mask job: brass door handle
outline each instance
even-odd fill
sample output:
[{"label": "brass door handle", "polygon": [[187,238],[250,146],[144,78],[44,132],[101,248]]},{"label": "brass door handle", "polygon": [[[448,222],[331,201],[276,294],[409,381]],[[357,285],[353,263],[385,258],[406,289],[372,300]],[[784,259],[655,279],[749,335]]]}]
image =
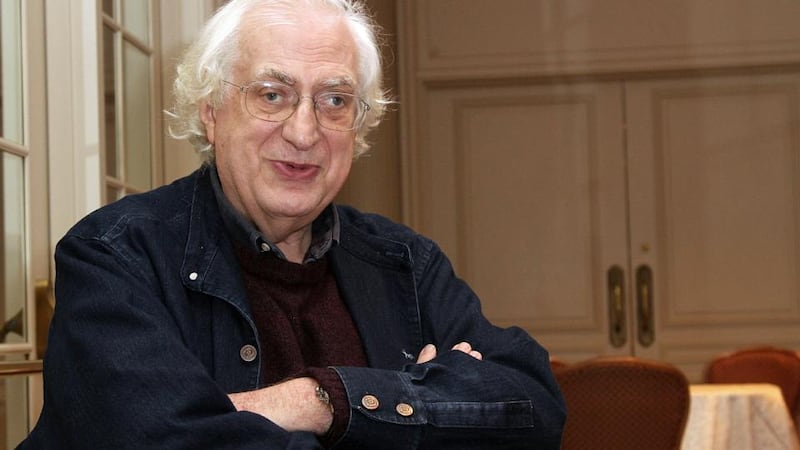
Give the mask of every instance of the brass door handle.
[{"label": "brass door handle", "polygon": [[607,291],[608,303],[609,325],[609,341],[612,346],[617,348],[625,345],[627,338],[627,331],[625,305],[624,270],[620,267],[615,265],[607,270]]},{"label": "brass door handle", "polygon": [[653,298],[653,277],[651,268],[647,265],[640,265],[636,271],[636,286],[637,308],[637,338],[640,344],[645,347],[649,347],[654,341],[655,336],[654,323]]}]

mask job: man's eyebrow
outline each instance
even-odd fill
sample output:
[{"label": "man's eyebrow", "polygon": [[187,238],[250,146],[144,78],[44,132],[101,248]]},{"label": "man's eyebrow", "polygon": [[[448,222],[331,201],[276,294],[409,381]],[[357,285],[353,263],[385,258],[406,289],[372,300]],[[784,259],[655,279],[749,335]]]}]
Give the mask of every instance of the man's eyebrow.
[{"label": "man's eyebrow", "polygon": [[339,88],[343,87],[354,88],[355,84],[354,80],[348,76],[343,76],[324,80],[320,85],[321,87],[326,88]]},{"label": "man's eyebrow", "polygon": [[272,79],[288,85],[293,86],[296,82],[292,76],[285,72],[270,68],[262,71],[257,74],[257,79],[260,80]]},{"label": "man's eyebrow", "polygon": [[[269,68],[262,71],[257,74],[257,80],[263,80],[272,79],[288,85],[293,86],[296,84],[296,79],[288,73],[273,68]],[[352,77],[345,75],[324,80],[318,84],[318,87],[323,88],[348,88],[355,89],[356,84]]]}]

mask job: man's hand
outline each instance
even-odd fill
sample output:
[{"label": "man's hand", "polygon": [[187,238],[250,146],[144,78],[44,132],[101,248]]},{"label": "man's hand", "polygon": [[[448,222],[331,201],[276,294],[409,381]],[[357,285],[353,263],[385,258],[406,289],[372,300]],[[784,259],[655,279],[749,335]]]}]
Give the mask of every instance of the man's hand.
[{"label": "man's hand", "polygon": [[[418,357],[417,363],[421,364],[429,361],[436,357],[437,353],[436,347],[432,344],[427,344],[422,349]],[[482,354],[475,350],[473,350],[470,344],[466,342],[461,342],[452,347],[452,350],[456,350],[461,351],[479,360],[482,360]]]},{"label": "man's hand", "polygon": [[321,436],[327,432],[333,420],[333,416],[329,407],[317,398],[315,390],[318,384],[312,377],[302,377],[288,380],[259,390],[230,394],[229,397],[238,411],[247,411],[259,414],[288,431],[309,431]]}]

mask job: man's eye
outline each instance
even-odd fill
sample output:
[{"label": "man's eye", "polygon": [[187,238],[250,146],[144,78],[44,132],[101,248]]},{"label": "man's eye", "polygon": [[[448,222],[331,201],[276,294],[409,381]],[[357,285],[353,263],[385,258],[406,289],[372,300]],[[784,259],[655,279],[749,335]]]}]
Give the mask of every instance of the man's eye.
[{"label": "man's eye", "polygon": [[263,106],[284,106],[291,103],[294,97],[290,88],[270,83],[264,83],[266,84],[256,85],[251,89],[250,95],[252,95],[253,99]]},{"label": "man's eye", "polygon": [[260,91],[258,95],[260,99],[269,103],[281,103],[285,100],[286,96],[282,92],[273,90],[264,90],[266,89]]},{"label": "man's eye", "polygon": [[342,96],[336,95],[331,95],[329,99],[329,103],[333,106],[341,106],[345,104],[345,100]]},{"label": "man's eye", "polygon": [[347,108],[352,101],[352,96],[348,94],[340,93],[328,93],[322,95],[318,97],[318,103],[320,107],[328,109],[338,109]]}]

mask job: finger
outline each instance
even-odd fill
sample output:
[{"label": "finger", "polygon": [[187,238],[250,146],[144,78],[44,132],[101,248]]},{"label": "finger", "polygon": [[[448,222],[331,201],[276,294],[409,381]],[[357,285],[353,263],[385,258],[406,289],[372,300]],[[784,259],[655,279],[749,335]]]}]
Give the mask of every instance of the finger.
[{"label": "finger", "polygon": [[421,364],[429,361],[436,357],[437,351],[435,346],[431,344],[426,344],[420,352],[417,362],[419,364]]},{"label": "finger", "polygon": [[460,342],[452,347],[452,350],[456,350],[461,351],[465,353],[469,353],[472,349],[471,345],[467,342]]},{"label": "finger", "polygon": [[467,342],[461,342],[452,347],[452,351],[453,350],[461,351],[475,358],[475,359],[482,360],[482,354],[478,351],[472,349],[471,345]]}]

